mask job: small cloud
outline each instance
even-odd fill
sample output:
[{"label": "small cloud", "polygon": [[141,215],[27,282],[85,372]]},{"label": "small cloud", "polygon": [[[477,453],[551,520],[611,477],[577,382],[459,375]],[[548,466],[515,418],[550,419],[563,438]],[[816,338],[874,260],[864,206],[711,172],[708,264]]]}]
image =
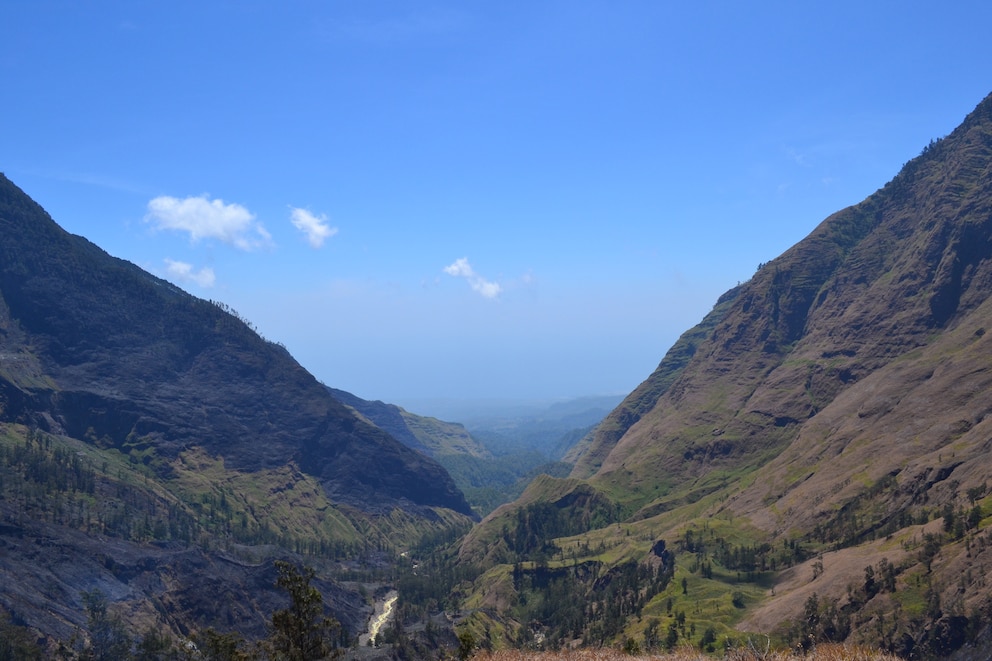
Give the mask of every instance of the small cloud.
[{"label": "small cloud", "polygon": [[460,258],[450,265],[444,268],[446,274],[456,277],[464,277],[469,278],[474,276],[474,271],[466,258]]},{"label": "small cloud", "polygon": [[272,245],[271,236],[248,209],[236,203],[226,204],[220,199],[211,200],[205,195],[181,199],[168,196],[156,197],[149,202],[145,221],[151,223],[158,229],[188,232],[193,243],[206,239],[216,239],[242,250],[249,251]]},{"label": "small cloud", "polygon": [[166,264],[166,271],[169,276],[175,280],[187,284],[192,283],[204,288],[211,288],[215,283],[215,275],[213,269],[206,267],[196,271],[191,264],[179,261],[172,260],[168,258],[164,260]]},{"label": "small cloud", "polygon": [[452,264],[444,268],[444,272],[451,276],[465,278],[468,282],[471,288],[485,298],[493,299],[498,297],[502,291],[502,287],[499,283],[487,280],[475,272],[466,258],[459,258]]},{"label": "small cloud", "polygon": [[337,234],[338,228],[332,227],[328,224],[326,215],[316,216],[307,210],[300,208],[290,207],[291,211],[291,222],[296,228],[305,234],[310,245],[314,248],[320,248],[326,239],[330,238]]},{"label": "small cloud", "polygon": [[784,152],[788,158],[801,167],[810,167],[811,164],[810,160],[806,154],[799,151],[792,147],[787,147]]}]

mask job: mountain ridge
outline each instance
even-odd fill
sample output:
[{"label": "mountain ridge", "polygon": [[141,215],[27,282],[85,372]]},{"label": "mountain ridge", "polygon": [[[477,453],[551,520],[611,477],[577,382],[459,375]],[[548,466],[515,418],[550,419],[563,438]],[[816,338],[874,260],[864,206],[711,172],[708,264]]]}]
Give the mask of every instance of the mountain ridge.
[{"label": "mountain ridge", "polygon": [[[291,459],[322,480],[329,492],[361,507],[381,496],[427,505],[445,506],[467,514],[470,510],[440,466],[400,444],[379,429],[354,417],[281,347],[259,337],[247,324],[214,304],[196,298],[124,261],[113,258],[86,240],[66,233],[4,176],[0,183],[0,318],[8,322],[2,337],[5,352],[32,366],[32,375],[41,370],[56,388],[18,388],[12,380],[5,384],[7,419],[45,425],[57,424],[73,437],[91,436],[117,446],[136,440],[171,458],[188,444],[199,444],[223,455],[235,469],[271,468]],[[376,461],[350,466],[335,457],[377,454]],[[425,472],[425,479],[403,480],[410,468]],[[29,340],[30,348],[14,343],[18,337]]]},{"label": "mountain ridge", "polygon": [[53,645],[90,635],[85,595],[99,592],[133,632],[155,630],[182,639],[211,627],[257,640],[267,637],[270,615],[286,601],[274,588],[277,560],[316,566],[328,613],[341,623],[344,643],[361,631],[372,608],[354,580],[377,582],[375,568],[396,565],[399,554],[432,536],[449,537],[471,524],[473,512],[447,472],[434,460],[408,448],[334,399],[282,346],[265,340],[225,305],[199,299],[66,231],[5,176],[0,178],[0,618],[22,624]]},{"label": "mountain ridge", "polygon": [[[801,241],[758,269],[751,279],[726,293],[701,323],[685,332],[656,370],[613,411],[588,440],[569,481],[534,483],[524,498],[491,514],[461,542],[459,562],[481,564],[472,603],[483,605],[504,636],[527,636],[501,617],[515,603],[514,618],[539,617],[535,628],[558,642],[611,643],[634,639],[657,645],[656,623],[677,612],[695,627],[709,628],[712,642],[761,632],[793,646],[833,640],[864,640],[906,656],[944,657],[967,643],[977,646],[992,626],[992,602],[977,575],[990,560],[989,407],[983,396],[992,384],[992,347],[986,340],[992,321],[992,98],[990,94],[948,136],[931,142],[889,182],[863,201],[828,216]],[[675,553],[674,573],[656,596],[640,601],[646,587],[630,587],[628,613],[591,621],[579,613],[542,618],[518,604],[558,598],[543,582],[541,571],[557,572],[575,592],[561,607],[594,589],[577,567],[595,567],[594,575],[650,562],[659,543]],[[592,524],[588,505],[561,496],[584,485],[597,493],[599,522]],[[669,639],[692,642],[686,629],[673,626]],[[880,573],[887,576],[884,590],[875,582]],[[613,519],[604,497],[617,509]]]},{"label": "mountain ridge", "polygon": [[[933,172],[942,152],[965,153],[965,162],[977,158],[987,164],[992,154],[988,141],[988,127],[979,120],[989,120],[992,98],[988,98],[949,136],[929,148],[875,195],[824,220],[809,236],[758,271],[742,289],[733,312],[716,324],[706,352],[693,358],[707,362],[696,370],[713,374],[722,362],[736,359],[735,372],[744,379],[769,378],[768,385],[753,392],[743,383],[739,391],[748,397],[723,406],[734,409],[727,421],[738,427],[736,434],[747,437],[752,426],[764,431],[766,426],[746,420],[735,412],[749,409],[751,415],[772,419],[775,428],[786,428],[807,419],[861,374],[875,370],[914,347],[922,345],[927,334],[973,304],[967,296],[972,279],[989,290],[989,267],[966,274],[964,265],[989,256],[970,253],[980,241],[971,241],[964,252],[967,232],[989,233],[988,219],[979,220],[981,227],[972,227],[974,215],[967,209],[939,225],[934,217],[939,210],[956,208],[956,200],[947,200],[946,186],[961,170]],[[913,227],[906,207],[919,208],[925,215],[923,231],[934,234],[926,242],[889,259],[903,260],[898,283],[883,282],[870,296],[870,285],[891,269],[877,256],[891,252],[901,237],[909,237]],[[938,194],[919,201],[912,191],[922,179],[938,178]],[[692,396],[692,385],[683,377],[662,395],[674,401]],[[603,472],[614,470],[623,462],[623,448],[604,462]],[[819,333],[822,318],[840,322]],[[792,346],[807,337],[807,327],[812,334],[806,341],[812,347]],[[794,393],[788,402],[771,392]],[[725,429],[716,438],[727,438],[734,433]],[[678,414],[658,411],[655,418]],[[878,318],[880,308],[887,310],[884,318]],[[915,196],[903,202],[903,195]],[[714,416],[710,407],[705,416]]]}]

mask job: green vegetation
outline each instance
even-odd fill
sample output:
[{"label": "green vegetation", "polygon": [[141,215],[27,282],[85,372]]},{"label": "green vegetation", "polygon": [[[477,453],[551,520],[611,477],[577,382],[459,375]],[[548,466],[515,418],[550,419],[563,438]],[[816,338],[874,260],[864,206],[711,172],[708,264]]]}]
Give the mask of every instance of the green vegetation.
[{"label": "green vegetation", "polygon": [[323,598],[319,591],[310,584],[315,574],[311,568],[300,569],[284,561],[276,561],[278,574],[277,585],[288,593],[291,602],[288,608],[276,611],[272,617],[273,633],[270,640],[274,658],[290,661],[314,661],[327,658],[332,649],[331,643],[333,631],[339,628],[338,623],[324,614]]},{"label": "green vegetation", "polygon": [[538,475],[543,474],[555,477],[566,477],[572,469],[571,465],[560,462],[548,462],[545,456],[535,451],[523,451],[489,457],[480,457],[469,455],[444,454],[437,457],[438,462],[450,473],[472,507],[479,516],[485,516],[502,504],[512,501],[521,495],[529,483]]},{"label": "green vegetation", "polygon": [[[372,519],[358,510],[332,504],[317,481],[291,465],[249,473],[228,469],[221,458],[211,457],[201,450],[189,450],[168,465],[167,477],[161,477],[153,461],[112,448],[101,448],[76,440],[14,425],[0,425],[0,496],[21,516],[135,542],[174,541],[211,547],[239,544],[250,546],[274,545],[304,555],[333,559],[356,557],[371,548],[392,552],[411,545],[431,532],[432,527],[398,510]],[[458,527],[457,517],[438,512],[433,529],[438,532]]]}]

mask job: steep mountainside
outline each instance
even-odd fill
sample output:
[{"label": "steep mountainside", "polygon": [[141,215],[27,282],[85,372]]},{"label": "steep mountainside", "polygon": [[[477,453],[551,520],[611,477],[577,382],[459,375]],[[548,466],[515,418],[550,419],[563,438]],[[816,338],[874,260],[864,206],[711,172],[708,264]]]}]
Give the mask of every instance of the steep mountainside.
[{"label": "steep mountainside", "polygon": [[469,512],[463,498],[439,465],[405,447],[343,407],[280,346],[264,341],[242,321],[213,304],[191,296],[124,261],[113,258],[86,240],[66,233],[6,178],[0,178],[0,374],[0,394],[4,420],[28,423],[111,446],[152,448],[156,455],[170,460],[193,445],[223,458],[229,467],[250,471],[297,462],[302,470],[319,478],[330,496],[362,507],[405,502]]},{"label": "steep mountainside", "polygon": [[[701,324],[684,334],[651,375],[592,434],[568,482],[535,484],[522,500],[489,516],[461,545],[462,563],[483,563],[474,602],[496,612],[535,590],[550,598],[537,579],[520,580],[521,560],[551,561],[559,553],[561,574],[580,586],[582,579],[569,565],[606,568],[646,562],[657,539],[665,539],[677,555],[672,582],[652,599],[636,601],[614,621],[594,623],[579,615],[565,627],[552,616],[545,623],[554,636],[606,640],[628,637],[657,645],[657,626],[682,608],[674,640],[691,639],[684,622],[730,639],[744,631],[770,633],[795,644],[834,639],[866,640],[909,655],[942,656],[981,636],[992,614],[984,577],[990,554],[987,516],[992,513],[988,387],[992,384],[992,346],[986,336],[992,324],[992,100],[989,96],[948,137],[931,143],[883,188],[864,201],[828,217],[811,234],[722,298]],[[577,506],[562,494],[579,490],[596,495]],[[511,583],[497,577],[513,562],[518,569]],[[617,509],[608,526],[605,498]],[[641,617],[657,617],[654,631]]]},{"label": "steep mountainside", "polygon": [[152,625],[182,636],[206,626],[264,637],[268,618],[283,602],[259,597],[271,591],[275,558],[321,564],[321,585],[349,635],[358,634],[369,609],[363,596],[330,580],[342,562],[384,559],[417,543],[426,534],[449,535],[469,524],[472,511],[446,471],[433,459],[413,451],[339,402],[280,346],[267,341],[221,305],[197,299],[61,229],[36,203],[0,174],[0,550],[0,606],[19,621],[63,640],[87,625],[81,594],[98,588],[137,631]]},{"label": "steep mountainside", "polygon": [[[594,481],[620,481],[629,487],[626,496],[636,506],[652,499],[636,485],[638,476],[664,473],[696,478],[718,466],[758,461],[785,448],[842,393],[896,361],[915,362],[935,349],[939,339],[971,320],[976,329],[984,324],[981,307],[992,293],[992,193],[990,175],[992,100],[985,100],[955,133],[929,147],[891,182],[866,201],[831,216],[799,244],[765,266],[744,286],[682,371],[659,396],[653,406],[608,449],[594,445],[590,451],[607,454]],[[717,487],[712,481],[701,489]]]}]

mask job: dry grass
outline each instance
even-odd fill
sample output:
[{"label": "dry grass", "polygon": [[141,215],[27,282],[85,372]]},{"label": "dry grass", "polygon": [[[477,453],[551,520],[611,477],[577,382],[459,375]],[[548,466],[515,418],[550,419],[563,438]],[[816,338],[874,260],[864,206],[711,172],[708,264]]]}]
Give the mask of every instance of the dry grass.
[{"label": "dry grass", "polygon": [[[670,653],[630,656],[619,650],[611,649],[589,649],[553,652],[531,652],[512,650],[505,650],[490,652],[481,652],[472,657],[472,661],[714,661],[714,656],[705,654],[691,648],[687,648]],[[753,648],[743,648],[729,651],[722,658],[726,661],[900,661],[899,657],[863,647],[843,645],[821,645],[805,656],[797,655],[790,652],[779,652]]]}]

